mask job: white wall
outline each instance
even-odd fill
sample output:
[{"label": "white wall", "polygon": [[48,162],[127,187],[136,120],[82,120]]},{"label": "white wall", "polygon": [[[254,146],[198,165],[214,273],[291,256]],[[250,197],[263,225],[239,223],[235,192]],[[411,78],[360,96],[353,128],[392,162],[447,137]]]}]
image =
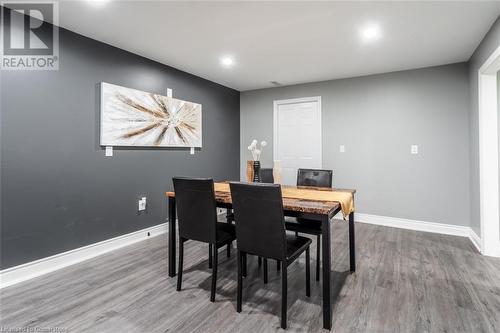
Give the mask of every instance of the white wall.
[{"label": "white wall", "polygon": [[[451,65],[362,77],[243,92],[240,99],[241,157],[241,177],[245,180],[245,168],[249,153],[246,148],[252,138],[270,141],[270,146],[265,149],[262,159],[263,167],[272,167],[273,100],[313,96],[322,96],[323,167],[334,170],[334,187],[357,188],[356,203],[358,212],[377,215],[466,226],[470,225],[469,168],[469,100],[468,67],[466,63]],[[421,152],[417,155],[410,155],[411,144],[418,144]],[[340,144],[346,145],[346,153],[339,153]]]}]

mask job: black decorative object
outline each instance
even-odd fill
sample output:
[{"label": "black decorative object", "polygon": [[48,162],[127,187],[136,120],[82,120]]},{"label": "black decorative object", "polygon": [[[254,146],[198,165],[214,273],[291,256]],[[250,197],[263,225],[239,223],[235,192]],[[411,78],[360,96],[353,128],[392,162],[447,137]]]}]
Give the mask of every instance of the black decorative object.
[{"label": "black decorative object", "polygon": [[253,178],[253,182],[260,182],[260,170],[261,164],[260,166],[260,161],[254,161],[253,164],[254,173]]}]

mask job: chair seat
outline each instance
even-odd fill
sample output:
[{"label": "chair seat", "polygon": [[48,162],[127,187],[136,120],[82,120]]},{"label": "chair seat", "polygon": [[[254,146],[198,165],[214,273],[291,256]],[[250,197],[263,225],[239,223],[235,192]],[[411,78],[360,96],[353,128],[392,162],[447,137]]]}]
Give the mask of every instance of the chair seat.
[{"label": "chair seat", "polygon": [[232,224],[217,222],[216,229],[217,227],[217,246],[221,246],[227,244],[232,241],[236,240],[235,226]]},{"label": "chair seat", "polygon": [[290,231],[298,232],[315,235],[319,235],[322,233],[321,222],[316,220],[311,220],[299,218],[300,219],[289,217],[285,217],[285,228]]},{"label": "chair seat", "polygon": [[310,238],[299,236],[291,235],[287,235],[286,238],[286,247],[287,252],[286,254],[287,258],[287,262],[293,260],[302,254],[311,243],[312,242]]}]

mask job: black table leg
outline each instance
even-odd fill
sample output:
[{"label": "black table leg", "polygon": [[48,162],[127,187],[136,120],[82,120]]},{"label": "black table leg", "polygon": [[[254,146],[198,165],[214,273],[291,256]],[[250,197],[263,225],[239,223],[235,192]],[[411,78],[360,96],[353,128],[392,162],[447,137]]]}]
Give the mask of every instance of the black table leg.
[{"label": "black table leg", "polygon": [[[232,224],[233,220],[229,217],[229,214],[232,213],[232,209],[228,208],[226,210],[226,221],[228,224]],[[232,241],[227,246],[227,257],[230,258],[231,254]]]},{"label": "black table leg", "polygon": [[175,197],[168,197],[168,223],[169,227],[168,258],[168,275],[173,278],[176,274],[176,270],[175,266],[176,260],[176,216]]},{"label": "black table leg", "polygon": [[356,268],[355,249],[355,233],[354,216],[354,212],[349,213],[349,240],[350,260],[350,270],[351,272],[355,272]]},{"label": "black table leg", "polygon": [[246,277],[247,275],[247,253],[244,253],[242,259],[242,273],[243,277]]},{"label": "black table leg", "polygon": [[330,224],[330,220],[327,215],[322,216],[322,258],[323,280],[322,282],[323,286],[322,290],[323,296],[323,328],[330,330],[331,328],[331,262],[331,245]]}]

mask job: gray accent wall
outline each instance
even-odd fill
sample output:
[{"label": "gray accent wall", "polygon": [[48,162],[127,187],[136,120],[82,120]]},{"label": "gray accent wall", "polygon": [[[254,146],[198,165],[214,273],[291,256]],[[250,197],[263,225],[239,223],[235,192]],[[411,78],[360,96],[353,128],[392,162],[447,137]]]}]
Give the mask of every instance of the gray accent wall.
[{"label": "gray accent wall", "polygon": [[[361,213],[465,226],[469,225],[470,212],[469,179],[469,100],[468,67],[466,63],[362,77],[242,92],[240,102],[241,154],[240,177],[245,180],[245,165],[250,156],[246,148],[252,139],[267,140],[270,144],[263,152],[262,167],[272,167],[273,156],[273,101],[277,100],[321,95],[322,105],[323,167],[334,171],[334,187],[357,188],[356,201],[357,211]],[[419,155],[410,155],[411,144],[419,144]],[[345,145],[346,153],[339,153],[339,145]]]},{"label": "gray accent wall", "polygon": [[[213,177],[217,180],[239,179],[239,92],[68,31],[60,29],[60,69],[56,71],[1,71],[1,90],[1,252],[0,262],[3,269],[153,226],[166,221],[166,204],[164,192],[173,188],[171,178],[176,175]],[[203,104],[203,148],[193,156],[185,149],[115,149],[113,157],[105,157],[104,151],[99,145],[99,85],[101,81],[165,95],[168,88],[172,88],[174,97]],[[137,214],[137,199],[147,196],[148,208],[147,213]]]},{"label": "gray accent wall", "polygon": [[469,62],[470,99],[471,106],[470,109],[470,160],[471,180],[470,184],[471,200],[471,228],[481,237],[480,214],[479,170],[479,115],[478,104],[479,100],[478,93],[478,70],[486,60],[500,44],[500,18],[495,22],[474,53]]}]

